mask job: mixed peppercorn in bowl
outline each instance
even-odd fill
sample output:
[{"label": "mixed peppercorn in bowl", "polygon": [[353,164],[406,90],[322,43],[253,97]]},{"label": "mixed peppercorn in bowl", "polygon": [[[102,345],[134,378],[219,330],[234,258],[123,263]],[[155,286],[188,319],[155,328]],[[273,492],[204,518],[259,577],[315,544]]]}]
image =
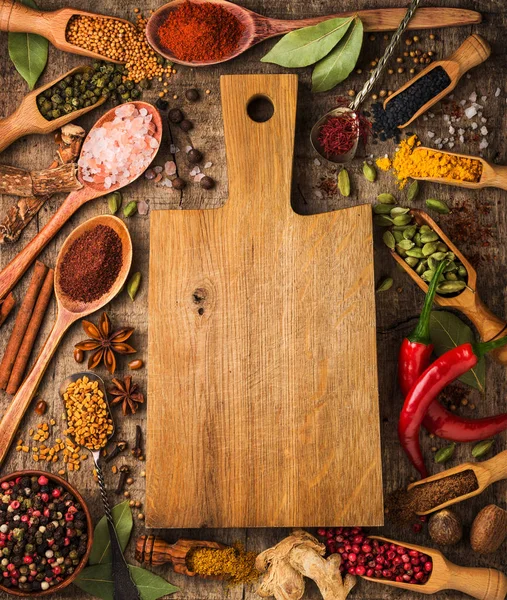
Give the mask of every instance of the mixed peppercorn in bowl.
[{"label": "mixed peppercorn in bowl", "polygon": [[0,478],[0,591],[23,597],[44,596],[62,589],[71,583],[86,564],[91,550],[93,529],[90,513],[81,495],[67,482],[58,476],[41,471],[27,470],[6,475]]}]

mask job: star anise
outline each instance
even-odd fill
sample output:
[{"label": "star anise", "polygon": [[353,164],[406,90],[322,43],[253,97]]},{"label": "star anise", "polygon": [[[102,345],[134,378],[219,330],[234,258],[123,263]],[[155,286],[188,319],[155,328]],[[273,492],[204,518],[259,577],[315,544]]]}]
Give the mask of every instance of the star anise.
[{"label": "star anise", "polygon": [[144,396],[139,390],[139,385],[132,382],[132,376],[124,376],[123,381],[116,378],[112,380],[114,385],[115,386],[109,389],[110,395],[114,397],[111,402],[111,405],[122,404],[122,410],[124,415],[127,415],[130,409],[131,414],[135,414],[139,404],[144,403]]},{"label": "star anise", "polygon": [[129,339],[135,329],[130,327],[125,327],[112,332],[111,322],[106,312],[103,312],[100,318],[98,326],[88,321],[84,320],[82,322],[83,329],[90,338],[75,345],[75,348],[84,351],[94,351],[88,361],[88,368],[92,369],[96,367],[103,361],[109,372],[113,374],[116,368],[116,358],[115,354],[131,354],[137,352],[134,348],[125,342]]}]

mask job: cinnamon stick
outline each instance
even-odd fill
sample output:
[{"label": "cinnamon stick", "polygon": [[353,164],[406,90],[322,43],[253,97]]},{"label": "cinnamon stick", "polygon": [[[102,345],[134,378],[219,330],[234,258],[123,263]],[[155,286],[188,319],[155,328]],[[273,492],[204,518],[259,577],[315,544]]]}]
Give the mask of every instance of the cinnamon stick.
[{"label": "cinnamon stick", "polygon": [[18,312],[15,323],[0,366],[0,389],[5,389],[8,383],[17,353],[23,341],[24,336],[31,318],[36,301],[47,273],[48,269],[43,263],[37,261],[35,265],[33,274],[25,297]]},{"label": "cinnamon stick", "polygon": [[75,163],[69,163],[57,167],[39,171],[28,171],[14,167],[4,165],[0,165],[0,193],[22,197],[43,196],[48,196],[56,193],[69,192],[82,188],[82,185],[77,178],[77,167]]},{"label": "cinnamon stick", "polygon": [[0,326],[3,324],[14,307],[16,302],[15,298],[13,293],[11,292],[7,297],[0,302]]},{"label": "cinnamon stick", "polygon": [[21,383],[39,331],[53,292],[54,276],[54,271],[50,268],[46,275],[25,334],[23,340],[16,357],[6,390],[7,393],[13,395],[17,392]]}]

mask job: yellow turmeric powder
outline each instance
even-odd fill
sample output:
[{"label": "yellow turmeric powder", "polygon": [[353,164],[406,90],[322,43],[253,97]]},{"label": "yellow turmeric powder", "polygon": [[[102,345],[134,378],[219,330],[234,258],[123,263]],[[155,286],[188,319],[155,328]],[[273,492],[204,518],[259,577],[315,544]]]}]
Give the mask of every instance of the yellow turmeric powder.
[{"label": "yellow turmeric powder", "polygon": [[393,170],[401,188],[405,187],[408,178],[427,177],[435,179],[439,178],[470,182],[479,182],[482,172],[482,162],[476,159],[456,156],[448,153],[430,149],[418,148],[420,141],[414,135],[402,141],[392,159],[386,157],[378,159],[375,163],[382,171]]},{"label": "yellow turmeric powder", "polygon": [[204,547],[193,550],[187,558],[187,565],[190,570],[200,575],[209,576],[213,576],[225,579],[231,584],[249,583],[254,581],[259,577],[259,573],[255,568],[256,552],[246,552],[241,544],[236,544],[232,547],[228,547],[221,549],[216,549]]}]

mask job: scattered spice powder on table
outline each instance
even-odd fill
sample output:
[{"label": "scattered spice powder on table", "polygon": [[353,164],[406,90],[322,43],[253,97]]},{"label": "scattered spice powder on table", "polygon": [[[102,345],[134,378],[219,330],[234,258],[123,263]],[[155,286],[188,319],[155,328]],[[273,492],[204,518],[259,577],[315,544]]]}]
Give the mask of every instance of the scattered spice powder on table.
[{"label": "scattered spice powder on table", "polygon": [[187,565],[190,570],[200,575],[207,576],[213,576],[225,579],[231,584],[249,583],[254,581],[259,577],[259,573],[255,568],[256,553],[251,551],[246,552],[241,544],[236,544],[235,546],[222,549],[204,548],[197,548],[191,552],[187,559]]},{"label": "scattered spice powder on table", "polygon": [[62,261],[59,277],[59,284],[63,292],[74,301],[91,302],[101,297],[110,290],[117,278],[123,263],[122,252],[122,242],[117,233],[110,226],[98,225],[92,229],[87,231],[72,242]]},{"label": "scattered spice powder on table", "polygon": [[157,32],[160,44],[173,54],[175,58],[185,61],[212,62],[227,58],[237,50],[245,27],[231,12],[218,4],[210,3],[199,4],[188,1],[181,4],[173,11],[169,15],[159,28]]},{"label": "scattered spice powder on table", "polygon": [[482,162],[476,159],[458,156],[436,150],[419,148],[420,142],[415,134],[401,142],[392,159],[386,157],[377,159],[376,164],[384,172],[392,169],[398,180],[400,189],[405,187],[408,179],[418,177],[443,178],[469,182],[478,182],[482,174]]}]

